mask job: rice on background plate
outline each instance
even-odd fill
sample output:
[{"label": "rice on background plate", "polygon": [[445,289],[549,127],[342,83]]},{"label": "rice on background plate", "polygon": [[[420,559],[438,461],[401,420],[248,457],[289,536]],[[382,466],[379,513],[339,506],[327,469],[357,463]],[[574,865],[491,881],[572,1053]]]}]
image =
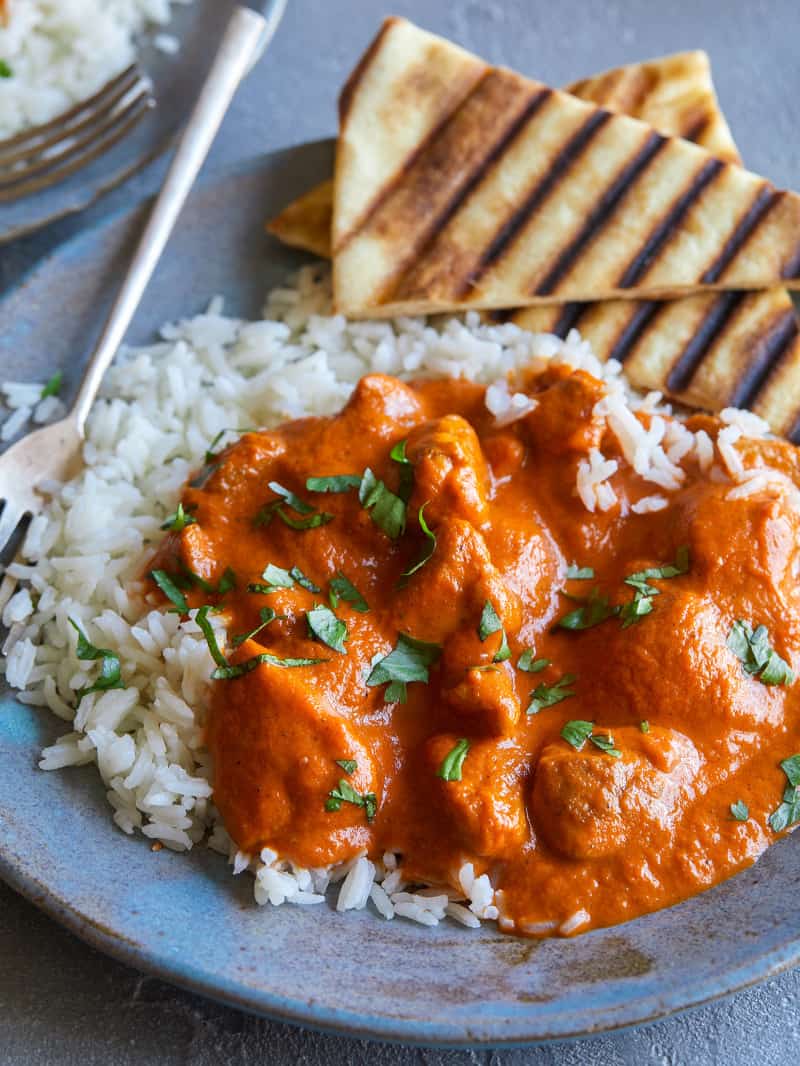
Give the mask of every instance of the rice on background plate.
[{"label": "rice on background plate", "polygon": [[[388,853],[375,863],[363,855],[332,869],[301,869],[268,849],[252,856],[236,851],[213,806],[210,760],[203,746],[203,719],[214,664],[193,612],[184,620],[145,599],[151,590],[141,579],[165,518],[174,511],[183,486],[219,432],[252,425],[271,427],[289,418],[337,412],[365,372],[383,372],[403,378],[461,376],[487,384],[486,405],[501,423],[523,415],[535,401],[513,390],[514,373],[524,367],[543,369],[550,361],[580,367],[606,380],[606,394],[594,410],[618,440],[623,459],[607,459],[595,449],[577,464],[575,491],[588,511],[607,510],[617,503],[611,481],[621,461],[630,464],[642,480],[642,495],[633,510],[661,510],[686,477],[680,463],[692,457],[712,478],[731,482],[731,495],[756,491],[773,472],[745,470],[735,443],[742,435],[762,436],[767,425],[748,412],[725,411],[717,439],[664,419],[660,394],[639,398],[627,390],[619,364],[600,364],[575,330],[566,339],[532,334],[511,324],[483,325],[477,313],[427,322],[422,318],[355,322],[331,314],[328,268],[306,267],[285,287],[272,291],[260,322],[225,318],[221,299],[214,300],[205,314],[163,328],[160,344],[122,351],[108,373],[87,425],[84,471],[69,484],[47,486],[51,501],[29,526],[22,549],[0,584],[0,612],[7,631],[0,666],[23,703],[48,709],[69,724],[69,731],[41,754],[45,771],[93,763],[103,780],[117,827],[181,852],[203,842],[229,857],[235,873],[252,872],[257,903],[321,904],[330,883],[339,883],[335,905],[341,911],[372,905],[383,918],[403,917],[432,926],[447,916],[473,927],[483,918],[502,920],[489,878],[465,862],[458,875],[459,888],[407,887],[397,855]],[[94,681],[98,664],[77,659],[75,623],[93,643],[117,654],[126,688],[85,695],[76,710],[77,691]],[[7,383],[3,388],[14,418],[33,409],[42,386]],[[224,615],[214,615],[220,643],[225,646]],[[565,934],[580,926],[579,913],[557,930]],[[633,413],[647,412],[647,428]]]},{"label": "rice on background plate", "polygon": [[[3,65],[3,75],[0,79],[0,140],[10,137],[30,126],[47,122],[97,91],[109,80],[132,63],[136,57],[136,37],[149,27],[164,26],[170,21],[172,5],[189,3],[193,0],[6,0],[7,24],[0,18],[0,59]],[[169,34],[157,34],[155,44],[166,52],[174,52],[178,40]]]}]

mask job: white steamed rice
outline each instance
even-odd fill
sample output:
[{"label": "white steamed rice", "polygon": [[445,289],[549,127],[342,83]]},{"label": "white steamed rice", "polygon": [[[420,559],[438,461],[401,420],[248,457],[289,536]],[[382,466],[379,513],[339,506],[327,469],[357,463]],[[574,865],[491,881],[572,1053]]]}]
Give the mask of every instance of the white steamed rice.
[{"label": "white steamed rice", "polygon": [[[238,851],[216,816],[202,731],[212,660],[196,623],[148,605],[140,578],[164,517],[174,511],[182,486],[219,431],[339,410],[362,375],[373,370],[405,377],[457,375],[489,384],[487,403],[500,423],[524,414],[531,402],[508,385],[520,367],[544,368],[550,361],[584,368],[606,380],[605,394],[594,410],[617,437],[624,459],[608,461],[595,449],[576,466],[576,492],[589,511],[609,509],[619,502],[611,481],[624,460],[641,476],[642,496],[633,509],[644,512],[661,510],[686,477],[681,463],[691,458],[742,495],[774,479],[771,471],[745,471],[735,443],[741,435],[762,435],[767,427],[752,415],[728,410],[716,443],[707,434],[665,421],[658,393],[640,400],[628,394],[618,365],[601,366],[575,331],[563,342],[552,336],[530,334],[511,324],[485,325],[476,313],[431,324],[420,318],[352,323],[331,314],[327,270],[306,267],[292,285],[271,292],[262,321],[244,322],[225,317],[221,300],[214,300],[206,313],[163,329],[160,344],[122,352],[108,374],[87,426],[84,470],[76,480],[53,490],[47,509],[31,523],[21,552],[0,583],[0,618],[7,631],[0,666],[22,702],[46,708],[69,724],[67,733],[41,754],[43,770],[94,763],[104,783],[116,825],[125,833],[141,832],[157,845],[184,852],[202,841],[227,855],[235,873],[251,871],[257,903],[318,904],[335,883],[339,912],[371,905],[383,918],[403,917],[431,926],[448,917],[471,928],[484,919],[501,919],[491,881],[464,862],[457,890],[408,886],[394,854],[372,862],[363,854],[333,869],[301,869],[268,849],[251,856]],[[118,654],[127,688],[86,695],[75,711],[76,691],[92,681],[97,665],[76,659],[73,618],[93,642]],[[15,412],[35,410],[41,386],[5,385],[6,402]],[[647,429],[633,414],[633,405],[649,413]],[[563,932],[579,928],[586,920],[580,912]]]},{"label": "white steamed rice", "polygon": [[[9,14],[8,26],[4,26],[0,16],[0,57],[11,71],[11,76],[0,78],[0,140],[10,137],[28,127],[46,122],[99,90],[105,83],[132,63],[136,55],[135,38],[149,25],[163,26],[169,23],[172,3],[188,3],[192,0],[8,0]],[[154,42],[161,50],[174,55],[180,42],[174,37],[161,32]]]}]

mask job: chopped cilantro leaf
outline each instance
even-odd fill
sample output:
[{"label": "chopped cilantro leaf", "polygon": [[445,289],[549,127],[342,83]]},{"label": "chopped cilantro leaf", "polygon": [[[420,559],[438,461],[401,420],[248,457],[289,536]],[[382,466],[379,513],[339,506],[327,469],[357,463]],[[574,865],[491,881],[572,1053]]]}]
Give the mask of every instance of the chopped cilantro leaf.
[{"label": "chopped cilantro leaf", "polygon": [[293,588],[294,578],[290,572],[275,565],[270,563],[264,570],[262,574],[263,579],[272,589],[289,588]]},{"label": "chopped cilantro leaf", "polygon": [[612,757],[617,758],[621,758],[622,754],[620,750],[615,747],[613,737],[609,734],[598,734],[592,733],[589,738],[590,742],[592,743],[602,751]]},{"label": "chopped cilantro leaf", "polygon": [[[622,605],[620,612],[620,616],[622,620],[622,629],[627,628],[634,624],[653,611],[653,606],[652,597],[647,595],[640,594],[638,589],[633,599]],[[653,590],[657,594],[659,590]]]},{"label": "chopped cilantro leaf", "polygon": [[789,666],[770,645],[768,631],[764,625],[760,625],[754,630],[750,622],[739,619],[734,622],[727,640],[727,646],[742,663],[745,671],[759,679],[764,685],[792,685],[795,679],[795,675]]},{"label": "chopped cilantro leaf", "polygon": [[241,676],[250,672],[262,664],[270,664],[278,667],[293,668],[315,665],[328,661],[326,659],[310,658],[281,658],[269,653],[261,653],[245,661],[236,665],[217,668],[210,677],[215,680],[230,680]]},{"label": "chopped cilantro leaf", "polygon": [[481,616],[478,628],[478,634],[481,641],[485,641],[489,636],[501,630],[502,624],[491,601],[487,600],[484,605]]},{"label": "chopped cilantro leaf", "polygon": [[770,815],[769,824],[775,832],[779,832],[800,821],[800,777],[800,755],[794,755],[782,761],[780,765],[786,776],[788,783],[784,791],[782,802],[774,812]]},{"label": "chopped cilantro leaf", "polygon": [[348,775],[352,775],[357,769],[357,761],[349,759],[338,759],[334,762],[341,767]]},{"label": "chopped cilantro leaf", "polygon": [[648,720],[642,720],[640,723],[640,729],[641,733],[646,734],[650,733],[650,726]]},{"label": "chopped cilantro leaf", "polygon": [[268,483],[270,490],[283,499],[293,510],[302,515],[307,515],[313,513],[315,508],[307,503],[290,490],[286,488],[278,482],[273,481]]},{"label": "chopped cilantro leaf", "polygon": [[406,456],[407,440],[402,440],[391,449],[390,458],[400,465],[400,473],[398,495],[403,502],[407,504],[413,491],[414,485],[414,470],[413,466]]},{"label": "chopped cilantro leaf", "polygon": [[233,637],[231,643],[234,648],[239,646],[245,641],[255,637],[267,626],[273,621],[284,616],[278,616],[272,607],[264,607],[259,610],[260,624],[250,631]]},{"label": "chopped cilantro leaf", "polygon": [[6,60],[0,59],[0,78],[9,78],[13,77],[13,71],[11,67]]},{"label": "chopped cilantro leaf", "polygon": [[646,582],[655,579],[668,579],[686,574],[689,570],[689,549],[686,544],[677,548],[675,563],[657,567],[649,568],[633,573],[625,579],[626,583],[635,587],[637,583]]},{"label": "chopped cilantro leaf", "polygon": [[730,812],[733,819],[742,822],[748,821],[749,815],[749,808],[742,800],[738,800],[730,805]]},{"label": "chopped cilantro leaf", "polygon": [[344,621],[338,618],[330,608],[318,603],[312,610],[305,612],[310,631],[317,639],[335,651],[342,654],[346,652],[344,643],[347,639],[347,627]]},{"label": "chopped cilantro leaf", "polygon": [[260,594],[267,595],[279,590],[293,588],[295,583],[308,591],[317,594],[322,590],[315,584],[297,567],[286,570],[270,563],[263,571],[262,576],[265,584],[255,583],[248,585],[248,591]]},{"label": "chopped cilantro leaf", "polygon": [[401,536],[405,529],[407,504],[402,498],[389,490],[382,480],[377,479],[371,469],[367,468],[364,472],[359,491],[359,502],[368,511],[373,522],[391,539],[396,539]]},{"label": "chopped cilantro leaf", "polygon": [[351,605],[352,609],[361,613],[366,613],[370,610],[367,602],[356,588],[340,570],[330,581],[329,598],[331,605],[334,609],[338,606],[339,600],[343,600]]},{"label": "chopped cilantro leaf", "polygon": [[608,597],[600,594],[599,589],[595,587],[588,598],[576,600],[582,605],[569,612],[557,621],[555,627],[575,631],[584,630],[595,626],[620,613],[620,607],[610,605]]},{"label": "chopped cilantro leaf", "polygon": [[525,672],[534,673],[540,672],[551,664],[551,660],[545,658],[535,659],[535,654],[534,649],[526,649],[520,656],[517,663],[517,668]]},{"label": "chopped cilantro leaf", "polygon": [[318,512],[299,519],[295,519],[289,515],[284,510],[280,505],[274,512],[283,523],[294,530],[303,531],[320,527],[333,520],[333,515],[326,512]]},{"label": "chopped cilantro leaf", "polygon": [[530,715],[537,714],[542,710],[555,705],[575,695],[574,690],[569,687],[576,679],[575,675],[567,674],[552,685],[540,684],[533,690],[526,713]]},{"label": "chopped cilantro leaf", "polygon": [[360,794],[344,779],[340,779],[338,786],[330,791],[324,808],[330,812],[341,810],[341,804],[345,802],[365,809],[367,821],[371,823],[374,819],[377,809],[377,800],[374,793]]},{"label": "chopped cilantro leaf", "polygon": [[567,580],[592,580],[595,576],[595,572],[593,568],[589,567],[581,567],[577,564],[573,563],[567,567],[566,576]]},{"label": "chopped cilantro leaf", "polygon": [[176,511],[165,520],[159,528],[164,531],[180,532],[187,526],[196,523],[196,518],[185,512],[182,502],[179,502]]},{"label": "chopped cilantro leaf", "polygon": [[63,377],[63,371],[57,370],[51,377],[43,387],[40,394],[40,398],[44,399],[48,397],[58,396],[62,385]]},{"label": "chopped cilantro leaf", "polygon": [[408,578],[421,569],[431,558],[435,552],[437,541],[436,534],[432,532],[428,526],[424,516],[424,510],[427,505],[427,501],[419,510],[418,515],[418,519],[420,527],[428,542],[426,549],[418,561],[402,574],[403,578]]},{"label": "chopped cilantro leaf", "polygon": [[510,659],[511,653],[504,628],[492,603],[488,599],[484,604],[478,628],[478,634],[482,642],[495,633],[500,632],[501,636],[500,646],[493,658],[493,663],[502,662]]},{"label": "chopped cilantro leaf", "polygon": [[174,581],[165,571],[160,569],[151,571],[150,575],[157,585],[168,599],[170,600],[179,613],[186,614],[189,610],[189,606],[187,600]]},{"label": "chopped cilantro leaf", "polygon": [[208,614],[210,610],[210,606],[204,605],[196,612],[195,621],[202,631],[208,645],[211,655],[218,667],[227,668],[228,664],[226,657],[222,652],[219,647],[214,629],[208,619]]},{"label": "chopped cilantro leaf", "polygon": [[299,585],[306,590],[315,594],[320,593],[320,588],[305,575],[298,567],[294,566],[289,572],[290,577]]},{"label": "chopped cilantro leaf", "polygon": [[76,692],[78,706],[83,697],[93,692],[102,692],[114,689],[123,689],[127,687],[121,676],[121,665],[118,656],[109,649],[96,647],[88,640],[82,630],[73,619],[69,618],[69,622],[78,635],[76,647],[76,657],[83,661],[101,661],[101,672],[94,682]]},{"label": "chopped cilantro leaf", "polygon": [[362,479],[360,475],[335,475],[319,477],[308,477],[306,481],[306,490],[321,493],[342,493],[360,486]]},{"label": "chopped cilantro leaf", "polygon": [[792,786],[796,786],[800,785],[800,755],[796,754],[782,761],[780,765],[784,772],[789,782]]},{"label": "chopped cilantro leaf", "polygon": [[371,687],[386,684],[385,697],[386,702],[405,702],[407,684],[413,682],[427,683],[429,679],[429,667],[436,663],[443,649],[438,645],[417,640],[404,633],[400,633],[395,648],[389,653],[374,664],[365,684]]},{"label": "chopped cilantro leaf", "polygon": [[462,780],[462,767],[470,746],[469,741],[464,738],[458,740],[455,745],[443,760],[437,772],[437,776],[444,780],[449,782]]},{"label": "chopped cilantro leaf", "polygon": [[571,720],[566,723],[561,731],[561,737],[574,748],[580,750],[593,731],[593,722],[584,720]]}]

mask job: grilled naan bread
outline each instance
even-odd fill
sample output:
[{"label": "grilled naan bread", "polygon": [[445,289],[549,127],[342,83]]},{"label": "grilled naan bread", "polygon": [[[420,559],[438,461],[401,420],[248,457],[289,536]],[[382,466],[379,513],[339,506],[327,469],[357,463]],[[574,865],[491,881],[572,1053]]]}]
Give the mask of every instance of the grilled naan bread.
[{"label": "grilled naan bread", "polygon": [[[517,306],[542,302],[640,296],[661,298],[711,288],[768,288],[782,281],[800,286],[800,198],[682,139],[666,137],[640,121],[607,110],[501,68],[488,68],[445,41],[392,17],[386,23],[345,86],[340,103],[333,218],[334,297],[336,309],[357,318]],[[447,66],[447,92],[437,74]],[[393,138],[385,123],[404,134]]]},{"label": "grilled naan bread", "polygon": [[[800,442],[800,335],[790,295],[782,288],[737,294],[702,293],[662,303],[626,300],[542,305],[487,316],[539,332],[553,332],[563,337],[574,326],[589,340],[599,358],[623,360],[629,379],[642,390],[657,389],[688,405],[716,411],[728,406],[748,406],[767,420],[775,431]],[[648,123],[663,133],[696,141],[721,158],[738,163],[741,159],[714,92],[708,56],[697,50],[618,68],[569,85],[570,92],[608,109],[624,111]],[[268,227],[284,242],[329,258],[334,186],[330,178],[288,206]]]},{"label": "grilled naan bread", "polygon": [[[565,91],[610,110],[618,111],[640,119],[664,134],[682,137],[700,145],[721,158],[741,163],[727,124],[719,107],[712,81],[708,55],[702,51],[691,51],[617,68],[567,86]],[[334,186],[329,178],[295,200],[267,224],[267,230],[288,245],[330,258]]]}]

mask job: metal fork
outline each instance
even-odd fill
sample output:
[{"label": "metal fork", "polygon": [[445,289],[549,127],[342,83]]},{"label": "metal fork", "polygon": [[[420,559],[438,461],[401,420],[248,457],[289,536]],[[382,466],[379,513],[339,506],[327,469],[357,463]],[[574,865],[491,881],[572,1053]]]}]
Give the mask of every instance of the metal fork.
[{"label": "metal fork", "polygon": [[10,202],[54,185],[93,161],[123,139],[156,104],[150,80],[133,64],[109,82],[95,94],[49,122],[26,130],[15,136],[0,142],[0,202]]},{"label": "metal fork", "polygon": [[85,423],[102,378],[126,332],[187,197],[240,82],[269,43],[283,15],[287,0],[247,0],[237,6],[229,21],[211,69],[170,168],[96,348],[87,365],[74,404],[65,419],[29,434],[0,456],[0,500],[5,503],[0,519],[0,553],[9,543],[22,519],[41,510],[44,497],[36,489],[43,482],[64,482],[81,471]]}]

